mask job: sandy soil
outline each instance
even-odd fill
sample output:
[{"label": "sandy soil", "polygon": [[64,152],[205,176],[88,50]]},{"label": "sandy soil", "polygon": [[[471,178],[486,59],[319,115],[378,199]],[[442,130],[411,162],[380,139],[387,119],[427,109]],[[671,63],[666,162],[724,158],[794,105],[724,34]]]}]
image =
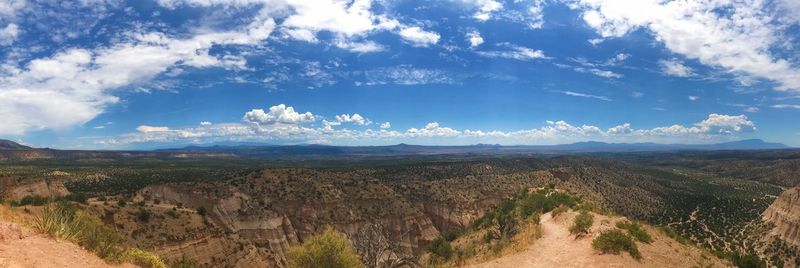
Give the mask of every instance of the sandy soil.
[{"label": "sandy soil", "polygon": [[653,237],[657,240],[651,244],[638,244],[643,257],[642,261],[636,261],[626,253],[619,255],[602,255],[594,251],[591,246],[591,240],[605,230],[612,229],[616,221],[621,220],[595,214],[594,224],[589,235],[577,239],[569,233],[568,228],[577,213],[571,212],[562,214],[554,219],[549,212],[542,216],[540,222],[543,232],[542,237],[524,251],[479,264],[470,266],[486,268],[491,267],[689,267],[696,266],[705,267],[709,265],[713,267],[726,267],[723,263],[698,249],[680,244],[673,240],[660,234],[652,229],[648,230]]},{"label": "sandy soil", "polygon": [[68,241],[57,241],[45,235],[37,234],[29,229],[18,226],[17,224],[6,222],[0,219],[0,267],[7,268],[32,268],[69,267],[84,268],[107,267],[137,267],[133,265],[128,264],[113,266],[106,263],[101,259],[95,255]]}]

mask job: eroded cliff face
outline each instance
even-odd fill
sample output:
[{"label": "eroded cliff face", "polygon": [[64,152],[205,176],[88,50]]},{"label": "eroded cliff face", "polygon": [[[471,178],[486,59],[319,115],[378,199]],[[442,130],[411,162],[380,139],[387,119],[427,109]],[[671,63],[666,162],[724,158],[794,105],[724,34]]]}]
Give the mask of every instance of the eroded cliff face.
[{"label": "eroded cliff face", "polygon": [[[483,171],[493,168],[487,165],[465,166],[471,170],[470,174],[461,176],[445,169],[441,173],[452,178],[438,179],[439,173],[426,174],[428,178],[414,176],[419,171],[411,170],[404,174],[396,171],[307,169],[303,168],[267,169],[229,180],[222,181],[152,185],[139,190],[132,199],[137,205],[120,208],[106,205],[105,222],[115,225],[137,246],[151,250],[170,260],[188,258],[209,266],[250,267],[279,267],[286,263],[285,255],[288,249],[330,226],[347,235],[364,262],[370,267],[417,267],[418,258],[430,242],[443,231],[465,227],[494,207],[502,200],[530,187],[545,185],[556,178],[545,170],[505,176]],[[142,208],[155,215],[146,222],[136,218]]]},{"label": "eroded cliff face", "polygon": [[57,179],[51,180],[40,180],[32,182],[27,182],[23,184],[16,184],[8,190],[8,196],[12,199],[19,200],[27,196],[38,196],[51,198],[64,196],[69,194],[69,192],[62,181]]},{"label": "eroded cliff face", "polygon": [[800,185],[785,191],[767,208],[763,214],[764,221],[771,223],[774,227],[771,233],[778,236],[787,243],[796,246],[800,246]]}]

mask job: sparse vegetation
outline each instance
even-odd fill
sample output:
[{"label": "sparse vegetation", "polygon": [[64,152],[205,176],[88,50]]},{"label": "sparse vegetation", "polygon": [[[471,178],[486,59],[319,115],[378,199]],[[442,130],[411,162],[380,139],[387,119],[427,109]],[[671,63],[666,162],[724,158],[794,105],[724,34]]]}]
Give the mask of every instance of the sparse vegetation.
[{"label": "sparse vegetation", "polygon": [[33,226],[41,232],[58,238],[75,242],[86,249],[111,262],[118,262],[129,261],[141,266],[156,268],[166,267],[159,257],[151,253],[134,248],[128,248],[123,244],[124,238],[110,227],[106,226],[96,217],[83,210],[77,208],[67,202],[63,201],[46,206],[43,210],[42,214],[34,218]]},{"label": "sparse vegetation", "polygon": [[289,267],[298,268],[314,268],[318,267],[341,268],[364,267],[361,261],[354,251],[350,242],[345,235],[329,227],[320,234],[310,237],[299,246],[294,246],[288,250],[287,256]]},{"label": "sparse vegetation", "polygon": [[587,234],[589,230],[593,224],[594,220],[593,219],[593,215],[586,210],[581,210],[577,216],[575,217],[573,225],[569,229],[571,233],[577,236],[581,236]]},{"label": "sparse vegetation", "polygon": [[602,233],[592,241],[592,247],[604,254],[619,254],[623,251],[627,251],[634,259],[639,260],[641,259],[641,255],[636,244],[631,237],[618,230],[611,230]]},{"label": "sparse vegetation", "polygon": [[446,260],[452,256],[453,250],[451,245],[449,241],[442,237],[438,237],[432,241],[428,248],[431,253]]},{"label": "sparse vegetation", "polygon": [[621,221],[616,224],[617,228],[623,229],[627,230],[629,235],[633,237],[640,242],[648,244],[653,242],[653,239],[647,231],[643,229],[643,227],[640,223],[636,222],[628,221]]}]

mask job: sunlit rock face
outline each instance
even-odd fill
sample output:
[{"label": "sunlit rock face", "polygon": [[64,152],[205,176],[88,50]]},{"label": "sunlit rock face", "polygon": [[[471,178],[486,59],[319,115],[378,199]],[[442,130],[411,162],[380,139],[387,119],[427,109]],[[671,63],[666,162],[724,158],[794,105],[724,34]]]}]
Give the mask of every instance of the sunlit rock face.
[{"label": "sunlit rock face", "polygon": [[768,222],[773,224],[774,226],[772,233],[777,235],[788,243],[796,246],[800,246],[800,186],[798,186],[785,191],[775,201],[763,214],[763,219]]}]

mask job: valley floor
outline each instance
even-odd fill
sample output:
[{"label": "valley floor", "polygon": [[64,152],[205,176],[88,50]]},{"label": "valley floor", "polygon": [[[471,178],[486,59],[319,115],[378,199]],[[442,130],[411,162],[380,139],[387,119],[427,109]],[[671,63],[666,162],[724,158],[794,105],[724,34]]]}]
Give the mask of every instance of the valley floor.
[{"label": "valley floor", "polygon": [[638,262],[624,252],[620,255],[601,254],[593,250],[591,244],[593,238],[605,230],[613,229],[614,224],[618,219],[602,215],[594,214],[594,224],[589,235],[578,239],[571,235],[568,229],[577,213],[571,212],[559,215],[553,219],[551,213],[543,214],[540,221],[543,233],[540,239],[523,251],[486,262],[470,266],[474,268],[513,267],[697,267],[728,267],[724,263],[707,253],[695,248],[681,244],[663,235],[656,230],[648,227],[648,231],[655,239],[654,243],[649,244],[638,243],[643,259]]}]

